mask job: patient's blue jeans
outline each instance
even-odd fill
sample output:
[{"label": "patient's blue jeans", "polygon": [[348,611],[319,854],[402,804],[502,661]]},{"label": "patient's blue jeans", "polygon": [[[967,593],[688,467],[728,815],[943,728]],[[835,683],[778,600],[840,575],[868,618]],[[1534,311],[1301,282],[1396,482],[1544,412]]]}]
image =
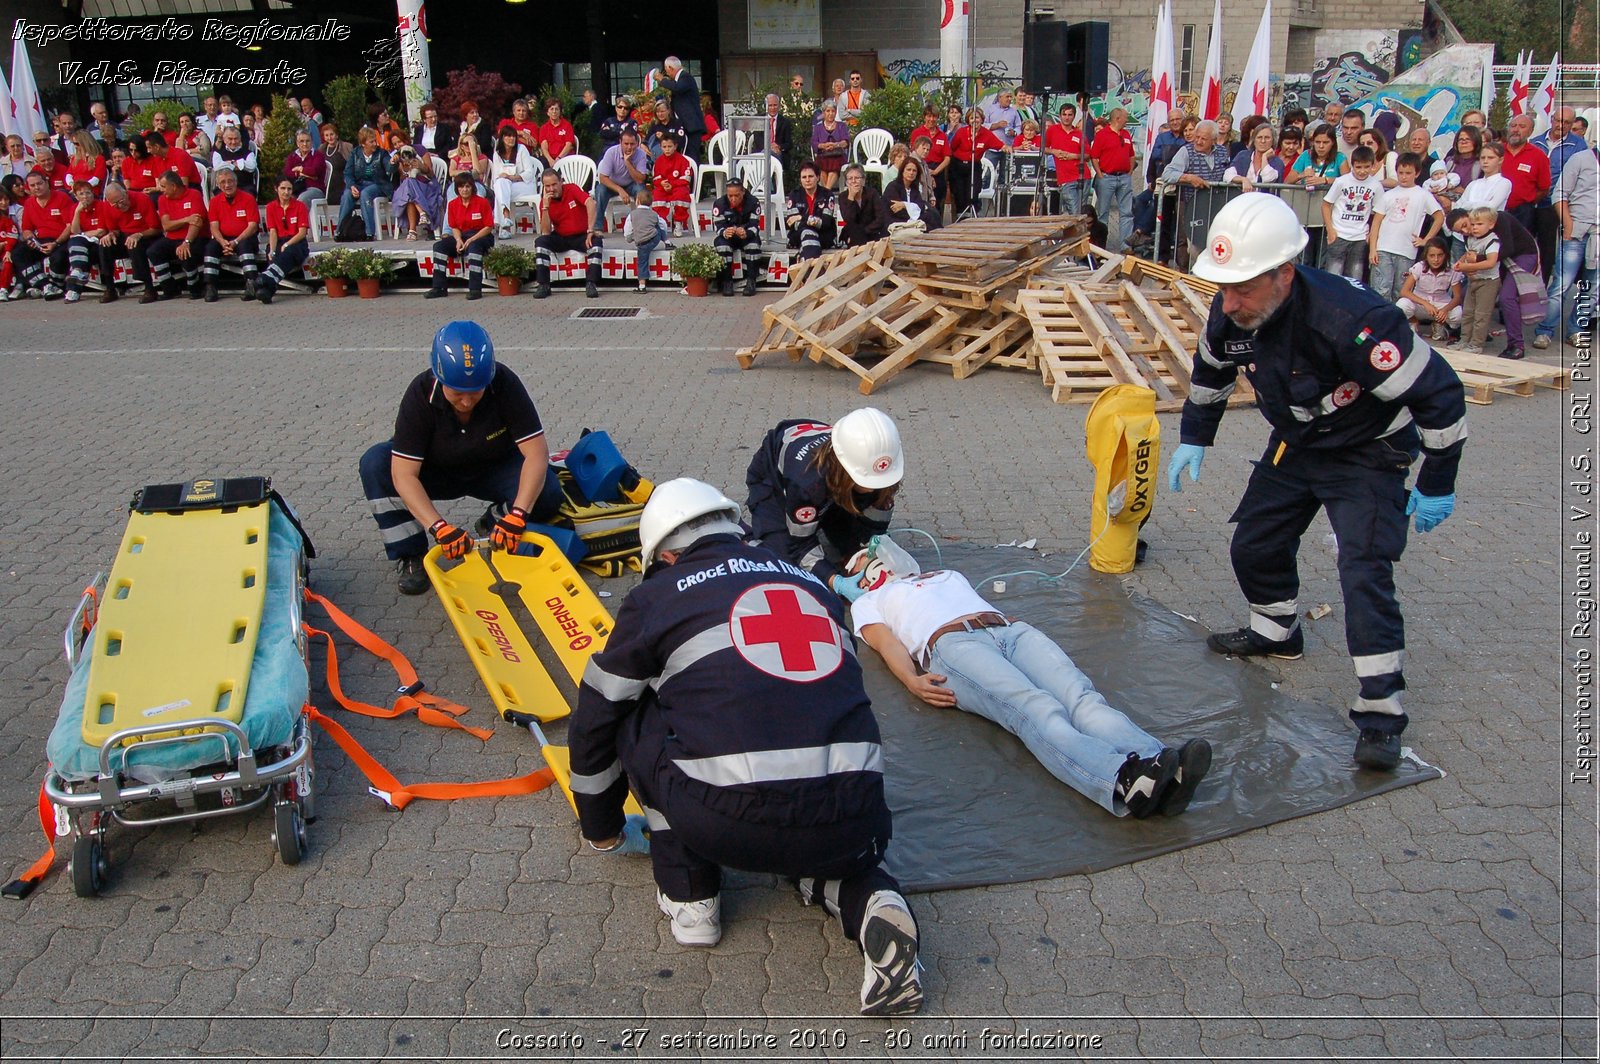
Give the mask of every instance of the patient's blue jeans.
[{"label": "patient's blue jeans", "polygon": [[1125,816],[1128,810],[1112,796],[1117,774],[1130,752],[1146,758],[1160,751],[1164,745],[1131,722],[1125,715],[1110,706],[1056,642],[1024,622],[1007,626],[947,634],[935,642],[928,671],[947,676],[949,689],[956,695],[960,709],[983,716],[1018,736],[1048,771],[1112,813]]}]

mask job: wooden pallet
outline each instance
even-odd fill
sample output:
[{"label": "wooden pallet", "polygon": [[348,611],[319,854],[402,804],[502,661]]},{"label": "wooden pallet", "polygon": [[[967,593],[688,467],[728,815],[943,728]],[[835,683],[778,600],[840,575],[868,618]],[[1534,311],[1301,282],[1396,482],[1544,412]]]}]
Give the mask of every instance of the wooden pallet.
[{"label": "wooden pallet", "polygon": [[1218,286],[1195,275],[1181,272],[1171,267],[1132,255],[1122,258],[1122,270],[1129,278],[1138,283],[1148,280],[1161,285],[1170,285],[1174,282],[1181,282],[1191,291],[1201,297],[1207,309],[1218,290]]},{"label": "wooden pallet", "polygon": [[1567,390],[1571,373],[1564,367],[1444,350],[1438,352],[1457,372],[1465,388],[1467,402],[1482,405],[1492,404],[1495,392],[1530,397],[1541,386],[1559,390]]},{"label": "wooden pallet", "polygon": [[893,261],[897,272],[934,297],[954,305],[976,309],[983,308],[996,291],[1014,285],[1020,288],[1029,277],[1080,245],[1087,231],[1083,221],[1071,215],[1043,218],[990,218],[965,220],[895,244]]}]

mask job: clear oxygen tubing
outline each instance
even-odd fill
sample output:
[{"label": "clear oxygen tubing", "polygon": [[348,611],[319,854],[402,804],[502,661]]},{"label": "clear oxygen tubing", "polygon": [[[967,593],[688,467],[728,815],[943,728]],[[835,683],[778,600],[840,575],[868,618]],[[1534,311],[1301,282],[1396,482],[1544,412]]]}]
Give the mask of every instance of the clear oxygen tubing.
[{"label": "clear oxygen tubing", "polygon": [[[991,581],[1024,575],[1035,575],[1048,582],[1058,582],[1070,574],[1073,570],[1109,530],[1111,522],[1109,513],[1104,528],[1080,553],[1066,569],[1057,574],[1049,574],[1039,570],[1023,570],[1000,573],[987,576],[972,582],[975,587],[981,586]],[[905,527],[892,529],[888,533],[891,537],[897,532],[910,532],[926,537],[934,548],[942,566],[942,552],[936,539],[926,531],[917,528]]]}]

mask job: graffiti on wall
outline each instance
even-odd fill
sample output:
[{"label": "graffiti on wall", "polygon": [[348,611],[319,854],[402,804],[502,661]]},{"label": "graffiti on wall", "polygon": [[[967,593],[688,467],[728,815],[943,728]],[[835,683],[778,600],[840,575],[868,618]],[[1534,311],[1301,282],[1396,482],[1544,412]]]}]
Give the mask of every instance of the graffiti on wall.
[{"label": "graffiti on wall", "polygon": [[[941,75],[939,51],[935,50],[880,51],[879,62],[884,75],[909,85],[921,85],[926,81],[938,79]],[[983,83],[988,91],[996,91],[998,85],[1002,83],[1013,87],[1020,83],[1021,54],[1019,49],[985,49],[978,52],[971,74]]]},{"label": "graffiti on wall", "polygon": [[1337,56],[1320,58],[1313,72],[1313,84],[1316,97],[1324,101],[1337,101],[1346,106],[1376,90],[1388,80],[1388,72],[1376,66],[1358,52],[1344,52]]},{"label": "graffiti on wall", "polygon": [[1405,134],[1418,123],[1425,124],[1432,136],[1431,149],[1442,156],[1448,150],[1465,111],[1480,106],[1483,63],[1492,61],[1493,45],[1459,44],[1442,49],[1351,105],[1372,118],[1381,110],[1391,111],[1401,119],[1400,133]]},{"label": "graffiti on wall", "polygon": [[1415,66],[1421,61],[1424,38],[1421,29],[1406,29],[1400,31],[1395,70],[1397,75]]}]

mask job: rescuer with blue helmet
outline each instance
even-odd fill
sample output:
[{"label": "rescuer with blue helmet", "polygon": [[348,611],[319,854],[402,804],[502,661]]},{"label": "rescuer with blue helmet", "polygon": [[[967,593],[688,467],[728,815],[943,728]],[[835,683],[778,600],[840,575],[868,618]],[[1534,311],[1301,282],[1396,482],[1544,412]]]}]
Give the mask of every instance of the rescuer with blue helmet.
[{"label": "rescuer with blue helmet", "polygon": [[431,368],[412,379],[402,399],[392,439],[371,446],[360,460],[360,478],[390,560],[397,564],[401,593],[416,595],[429,587],[422,563],[429,533],[449,558],[463,558],[475,543],[472,534],[441,517],[433,500],[473,497],[491,504],[474,527],[498,549],[514,550],[529,519],[544,520],[556,514],[564,495],[549,462],[549,451],[541,419],[519,376],[496,361],[489,333],[473,321],[452,321],[440,328],[432,341]]}]

